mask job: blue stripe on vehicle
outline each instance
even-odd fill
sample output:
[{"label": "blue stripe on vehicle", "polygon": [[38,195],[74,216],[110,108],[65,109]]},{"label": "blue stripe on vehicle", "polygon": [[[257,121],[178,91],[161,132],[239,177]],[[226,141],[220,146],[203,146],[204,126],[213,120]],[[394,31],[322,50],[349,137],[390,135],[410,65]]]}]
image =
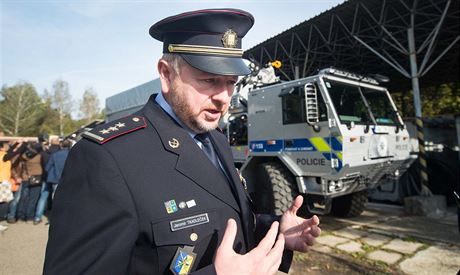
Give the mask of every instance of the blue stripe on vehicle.
[{"label": "blue stripe on vehicle", "polygon": [[334,168],[337,170],[335,171],[339,171],[341,170],[343,166],[342,161],[335,153],[332,153],[333,158],[337,159],[338,161],[338,167]]},{"label": "blue stripe on vehicle", "polygon": [[249,143],[249,147],[251,151],[256,152],[278,152],[283,150],[284,145],[284,141],[282,140],[275,140],[275,144],[270,145],[269,143],[268,145],[268,140],[261,140],[259,141],[252,141]]},{"label": "blue stripe on vehicle", "polygon": [[[249,147],[251,151],[256,152],[275,152],[286,151],[290,152],[295,151],[305,151],[310,152],[317,151],[316,147],[313,144],[309,139],[289,139],[285,140],[280,139],[274,140],[276,144],[268,144],[268,140],[258,140],[249,142]],[[326,137],[322,139],[331,146],[332,151],[342,151],[343,147],[341,141],[336,137]],[[329,155],[329,152],[325,152],[324,156],[325,154]]]},{"label": "blue stripe on vehicle", "polygon": [[340,140],[336,137],[327,137],[323,139],[331,146],[331,147],[333,151],[342,151],[342,144]]},{"label": "blue stripe on vehicle", "polygon": [[[284,140],[278,139],[280,140],[273,140],[276,142],[273,144],[268,144],[268,140],[251,141],[249,144],[249,147],[252,152],[278,152],[285,151],[289,152],[298,151],[296,152],[303,151],[312,152],[317,150],[309,139],[298,139]],[[334,137],[327,137],[323,139],[331,146],[333,151],[342,152],[342,144],[338,138]],[[342,169],[343,165],[342,161],[335,152],[323,152],[323,156],[329,161],[333,158],[338,160],[338,167],[335,168],[336,171],[340,171]]]},{"label": "blue stripe on vehicle", "polygon": [[286,140],[285,142],[285,146],[284,150],[287,151],[316,151],[316,149],[310,141],[311,140],[305,139],[294,139],[292,140]]}]

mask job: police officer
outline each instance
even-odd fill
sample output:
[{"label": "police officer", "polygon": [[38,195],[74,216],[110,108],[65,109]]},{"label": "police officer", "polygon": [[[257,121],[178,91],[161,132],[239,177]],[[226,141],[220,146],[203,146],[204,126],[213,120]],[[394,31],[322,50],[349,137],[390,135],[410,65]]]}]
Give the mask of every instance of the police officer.
[{"label": "police officer", "polygon": [[292,258],[292,250],[306,251],[320,233],[318,217],[305,220],[295,215],[302,203],[302,196],[296,198],[291,208],[281,217],[253,214],[250,199],[234,167],[230,148],[224,135],[217,130],[218,121],[226,111],[238,76],[251,73],[242,60],[241,40],[255,22],[252,14],[236,9],[210,9],[183,13],[157,22],[150,29],[150,36],[163,42],[163,55],[157,66],[163,92],[150,98],[143,109],[133,115],[100,126],[85,134],[83,139],[74,146],[68,158],[61,182],[55,197],[43,274],[274,274],[278,268],[287,272]]}]

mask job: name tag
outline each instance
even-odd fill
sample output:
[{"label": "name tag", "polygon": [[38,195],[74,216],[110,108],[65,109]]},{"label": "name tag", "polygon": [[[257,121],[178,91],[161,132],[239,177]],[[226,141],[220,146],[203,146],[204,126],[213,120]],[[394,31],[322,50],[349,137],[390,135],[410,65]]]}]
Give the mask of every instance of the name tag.
[{"label": "name tag", "polygon": [[209,220],[208,213],[203,213],[205,214],[201,214],[181,219],[172,221],[170,223],[171,231],[176,231],[195,226],[202,224],[209,223]]}]

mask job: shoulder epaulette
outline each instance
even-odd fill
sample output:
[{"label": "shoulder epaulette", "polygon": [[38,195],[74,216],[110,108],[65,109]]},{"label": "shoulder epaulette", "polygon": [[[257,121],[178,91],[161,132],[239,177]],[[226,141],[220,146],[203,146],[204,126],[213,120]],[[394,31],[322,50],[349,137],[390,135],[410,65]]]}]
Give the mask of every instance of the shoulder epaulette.
[{"label": "shoulder epaulette", "polygon": [[120,119],[109,122],[105,124],[100,125],[89,131],[83,133],[82,137],[89,139],[98,143],[103,144],[115,138],[147,127],[147,125],[144,117],[138,116],[129,116]]}]

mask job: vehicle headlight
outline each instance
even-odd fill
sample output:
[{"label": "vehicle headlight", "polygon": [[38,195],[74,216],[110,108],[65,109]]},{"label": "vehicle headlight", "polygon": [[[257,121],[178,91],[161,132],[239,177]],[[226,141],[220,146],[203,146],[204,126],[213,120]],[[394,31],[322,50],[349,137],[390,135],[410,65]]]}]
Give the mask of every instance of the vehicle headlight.
[{"label": "vehicle headlight", "polygon": [[329,192],[334,192],[336,187],[335,184],[335,182],[334,181],[330,181],[329,184],[328,188]]},{"label": "vehicle headlight", "polygon": [[337,189],[341,190],[342,189],[344,185],[342,180],[340,180],[338,181],[336,187],[337,185]]}]

